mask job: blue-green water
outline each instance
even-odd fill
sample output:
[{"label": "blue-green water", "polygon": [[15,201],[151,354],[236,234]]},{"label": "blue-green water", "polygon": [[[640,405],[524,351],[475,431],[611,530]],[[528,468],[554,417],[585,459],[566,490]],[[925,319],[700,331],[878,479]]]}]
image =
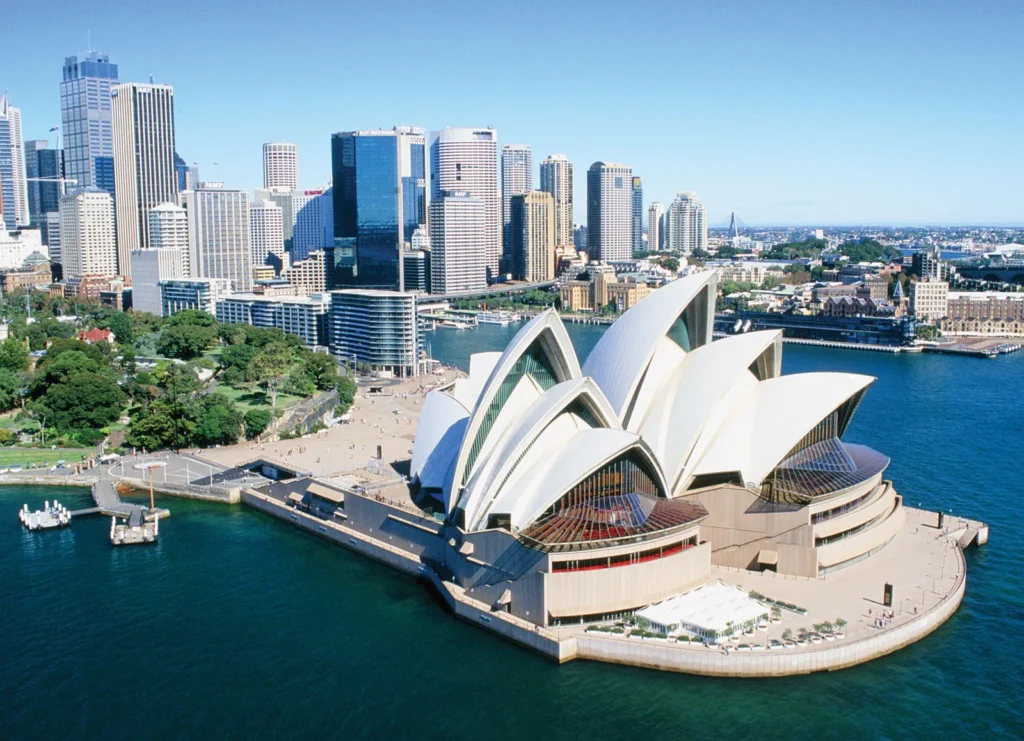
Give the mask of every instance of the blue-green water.
[{"label": "blue-green water", "polygon": [[[785,371],[846,370],[878,376],[850,429],[849,439],[871,444],[894,457],[890,473],[908,502],[983,518],[992,524],[992,542],[968,555],[968,592],[955,618],[922,642],[873,663],[835,673],[773,680],[716,680],[584,662],[557,665],[451,617],[426,586],[245,508],[173,500],[157,546],[115,549],[107,543],[108,520],[87,518],[60,532],[26,533],[14,517],[17,507],[56,496],[72,507],[88,499],[85,490],[0,487],[0,738],[176,738],[319,736],[355,738],[680,738],[833,738],[1020,737],[1024,732],[1024,590],[1017,560],[1024,547],[1021,507],[1024,355],[985,360],[931,356],[918,357],[786,347]],[[469,332],[437,331],[431,337],[434,355],[464,366],[470,352],[499,349],[517,328],[485,326]],[[600,335],[600,328],[571,325],[570,332],[584,356]]]}]

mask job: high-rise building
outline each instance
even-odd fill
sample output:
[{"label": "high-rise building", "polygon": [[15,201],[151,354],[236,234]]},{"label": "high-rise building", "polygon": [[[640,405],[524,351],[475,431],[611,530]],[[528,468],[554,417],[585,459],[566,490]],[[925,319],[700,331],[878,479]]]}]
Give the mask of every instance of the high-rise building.
[{"label": "high-rise building", "polygon": [[178,192],[197,188],[200,181],[198,166],[194,163],[190,167],[186,162],[176,151],[174,154],[174,163]]},{"label": "high-rise building", "polygon": [[407,292],[355,289],[330,292],[330,352],[340,359],[370,366],[371,370],[409,378],[419,374],[420,337],[415,295]]},{"label": "high-rise building", "polygon": [[65,175],[68,179],[68,188],[99,187],[115,197],[115,182],[113,157],[112,90],[118,81],[118,66],[110,63],[108,55],[89,50],[81,60],[76,56],[65,57],[60,88]]},{"label": "high-rise building", "polygon": [[429,289],[430,283],[430,249],[411,249],[403,252],[403,275],[406,292],[426,293]]},{"label": "high-rise building", "polygon": [[[147,312],[160,317],[162,310],[160,286],[161,281],[177,280],[186,277],[183,273],[184,255],[188,252],[179,248],[158,248],[133,251],[131,255],[133,310],[137,312]],[[151,219],[156,212],[155,208],[151,213]]]},{"label": "high-rise building", "polygon": [[625,261],[631,259],[632,249],[632,173],[628,166],[618,163],[595,162],[588,170],[587,187],[588,255],[593,259],[605,262]]},{"label": "high-rise building", "polygon": [[531,282],[551,281],[555,276],[555,210],[553,196],[543,191],[532,191],[525,194],[518,194],[512,197],[510,230],[512,257],[512,270],[514,278]]},{"label": "high-rise building", "polygon": [[324,250],[316,250],[309,253],[308,257],[296,261],[281,273],[281,277],[295,288],[296,295],[303,296],[323,292],[327,289],[326,280],[327,276],[326,261],[326,254]]},{"label": "high-rise building", "polygon": [[685,255],[707,251],[707,226],[705,209],[694,192],[679,192],[665,214],[664,223],[664,245],[666,250],[681,252]]},{"label": "high-rise building", "polygon": [[328,318],[330,295],[325,293],[306,296],[264,296],[247,293],[226,296],[216,303],[215,313],[219,321],[231,324],[248,324],[256,327],[276,329],[299,336],[308,347],[326,347],[329,341]]},{"label": "high-rise building", "polygon": [[30,221],[23,137],[22,134],[20,109],[10,105],[8,93],[4,93],[0,98],[0,203],[2,207],[0,214],[8,229],[29,225]]},{"label": "high-rise building", "polygon": [[502,207],[503,231],[503,247],[504,271],[510,271],[515,260],[512,254],[512,238],[510,229],[511,219],[511,200],[513,196],[530,192],[533,188],[532,149],[527,145],[503,145],[501,149]]},{"label": "high-rise building", "polygon": [[339,132],[332,136],[332,158],[334,225],[334,248],[344,267],[338,278],[342,285],[355,285],[388,289],[403,289],[403,264],[401,252],[411,247],[413,233],[426,224],[426,182],[425,131],[419,128],[400,126],[389,131],[375,130]]},{"label": "high-rise building", "polygon": [[212,187],[204,182],[199,189],[183,192],[180,199],[187,213],[191,277],[220,278],[230,280],[233,290],[243,293],[252,289],[252,263],[249,195],[243,191]]},{"label": "high-rise building", "polygon": [[173,88],[168,85],[148,83],[122,83],[112,88],[112,112],[114,143],[114,162],[119,274],[130,275],[129,258],[131,251],[145,248],[149,243],[149,212],[156,205],[177,200],[177,175],[174,164],[174,131]]},{"label": "high-rise building", "polygon": [[287,245],[292,262],[304,259],[314,251],[325,249],[333,244],[333,194],[331,189],[315,189],[291,192],[291,212],[293,219],[291,226],[291,240]]},{"label": "high-rise building", "polygon": [[588,249],[588,229],[586,225],[576,225],[573,230],[573,245],[577,251],[581,251],[586,252]]},{"label": "high-rise building", "polygon": [[540,189],[552,195],[554,200],[555,214],[555,235],[556,245],[562,247],[574,245],[573,230],[573,166],[564,154],[551,154],[540,164]]},{"label": "high-rise building", "polygon": [[152,249],[177,250],[181,252],[182,267],[180,277],[190,277],[190,271],[187,213],[185,209],[173,203],[166,202],[158,205],[150,210],[149,217],[150,230],[148,248]]},{"label": "high-rise building", "polygon": [[486,289],[488,265],[486,253],[479,246],[488,238],[490,222],[485,203],[481,199],[461,191],[445,191],[431,200],[430,209],[430,292],[437,294],[443,294]]},{"label": "high-rise building", "polygon": [[233,294],[230,280],[222,278],[204,278],[190,277],[160,282],[161,313],[165,318],[183,310],[199,310],[215,315],[218,303]]},{"label": "high-rise building", "polygon": [[268,257],[273,254],[282,265],[287,259],[284,246],[282,210],[275,202],[267,200],[251,203],[250,210],[250,226],[252,257],[254,265],[265,265]]},{"label": "high-rise building", "polygon": [[117,274],[117,248],[115,240],[114,201],[106,191],[96,188],[87,188],[62,197],[60,208],[60,219],[61,262],[64,279],[86,276],[113,276]]},{"label": "high-rise building", "polygon": [[278,187],[293,190],[298,189],[297,152],[297,148],[294,143],[263,143],[263,172],[264,188],[274,188]]},{"label": "high-rise building", "polygon": [[643,196],[642,181],[640,177],[634,176],[632,179],[632,249],[633,253],[642,251],[644,247],[643,242]]},{"label": "high-rise building", "polygon": [[43,244],[49,245],[48,224],[46,214],[59,212],[61,194],[60,177],[61,154],[59,150],[50,148],[48,140],[31,140],[24,143],[24,147],[28,193],[28,205],[30,226],[41,230]]},{"label": "high-rise building", "polygon": [[663,207],[661,202],[654,201],[650,205],[648,211],[647,249],[653,252],[661,250],[662,246],[663,216]]},{"label": "high-rise building", "polygon": [[490,277],[497,276],[501,254],[501,202],[498,184],[497,145],[498,134],[494,128],[451,128],[431,133],[430,155],[431,201],[441,198],[442,191],[459,192],[480,200],[484,209],[484,233],[475,248],[483,252],[485,266]]}]

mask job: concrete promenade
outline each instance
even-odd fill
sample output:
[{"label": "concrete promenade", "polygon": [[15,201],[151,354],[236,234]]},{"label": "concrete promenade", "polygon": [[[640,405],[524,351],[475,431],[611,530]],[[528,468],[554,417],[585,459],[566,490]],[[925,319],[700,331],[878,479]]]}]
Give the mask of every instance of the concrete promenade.
[{"label": "concrete promenade", "polygon": [[[380,445],[382,454],[381,464],[387,465],[410,459],[418,419],[427,391],[448,385],[464,373],[447,367],[440,374],[430,374],[404,381],[360,381],[355,401],[348,415],[349,421],[304,438],[261,443],[245,443],[196,451],[196,458],[228,468],[246,464],[258,458],[277,461],[290,468],[320,477],[366,468]],[[381,387],[383,392],[374,394],[368,393],[371,387]]]}]

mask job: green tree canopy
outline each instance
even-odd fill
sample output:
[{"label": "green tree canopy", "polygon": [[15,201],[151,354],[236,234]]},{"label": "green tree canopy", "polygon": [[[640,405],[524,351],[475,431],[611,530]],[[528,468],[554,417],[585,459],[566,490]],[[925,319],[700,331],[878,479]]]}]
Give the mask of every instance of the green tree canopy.
[{"label": "green tree canopy", "polygon": [[132,320],[125,312],[118,312],[110,317],[107,323],[107,328],[113,333],[118,344],[129,346],[134,343],[135,336],[135,332]]},{"label": "green tree canopy", "polygon": [[315,386],[319,390],[326,390],[337,386],[339,377],[338,370],[338,364],[333,356],[323,353],[310,353],[305,358],[302,368],[303,373]]},{"label": "green tree canopy", "polygon": [[272,420],[271,413],[263,409],[251,409],[244,414],[245,432],[246,439],[254,439],[264,432]]},{"label": "green tree canopy", "polygon": [[203,354],[217,340],[217,329],[213,326],[177,324],[168,327],[163,330],[156,344],[157,351],[164,356],[186,360],[191,360]]},{"label": "green tree canopy", "polygon": [[4,367],[0,367],[0,410],[5,411],[13,408],[17,405],[21,398],[21,394],[22,384],[19,375],[11,369]]},{"label": "green tree canopy", "polygon": [[172,327],[184,325],[202,327],[217,327],[218,323],[215,317],[204,311],[192,309],[177,312],[165,320],[165,326]]},{"label": "green tree canopy", "polygon": [[109,375],[93,372],[80,372],[71,376],[65,381],[48,385],[43,393],[29,405],[33,411],[46,415],[46,423],[59,430],[73,432],[86,429],[97,429],[110,424],[119,418],[126,401],[126,395],[117,383]]},{"label": "green tree canopy", "polygon": [[7,337],[9,338],[0,344],[0,368],[17,372],[26,370],[28,367],[28,353],[22,341],[13,337]]}]

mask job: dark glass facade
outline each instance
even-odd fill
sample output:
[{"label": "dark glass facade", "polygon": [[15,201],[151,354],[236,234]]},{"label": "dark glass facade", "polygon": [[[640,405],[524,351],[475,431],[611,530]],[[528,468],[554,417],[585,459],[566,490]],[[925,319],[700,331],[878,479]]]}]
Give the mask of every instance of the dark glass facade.
[{"label": "dark glass facade", "polygon": [[335,248],[333,276],[335,285],[398,289],[400,276],[399,249],[410,241],[412,232],[426,221],[425,176],[425,153],[422,135],[393,132],[343,132],[332,136],[332,159]]}]

